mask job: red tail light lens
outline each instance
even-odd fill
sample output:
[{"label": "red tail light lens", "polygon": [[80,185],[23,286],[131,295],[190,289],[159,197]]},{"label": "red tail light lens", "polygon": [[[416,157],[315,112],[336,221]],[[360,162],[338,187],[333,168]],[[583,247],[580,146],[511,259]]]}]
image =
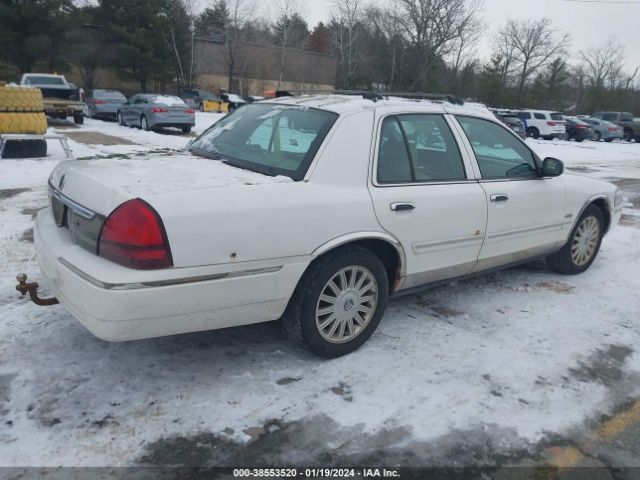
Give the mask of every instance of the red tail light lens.
[{"label": "red tail light lens", "polygon": [[168,109],[164,108],[157,107],[153,107],[152,110],[153,113],[164,113],[168,112]]},{"label": "red tail light lens", "polygon": [[126,267],[136,269],[157,269],[168,268],[173,265],[171,254],[165,230],[161,219],[156,211],[148,204],[140,199],[134,199],[123,204],[116,208],[107,219],[101,231],[98,249],[98,255]]},{"label": "red tail light lens", "polygon": [[184,111],[189,114],[194,114],[195,112],[195,110],[191,108],[188,109]]},{"label": "red tail light lens", "polygon": [[610,132],[614,132],[619,130],[618,128],[614,127],[609,127],[608,130]]},{"label": "red tail light lens", "polygon": [[587,126],[583,125],[576,125],[576,129],[584,129],[588,128]]},{"label": "red tail light lens", "polygon": [[96,100],[98,99],[94,100],[94,104],[104,104],[107,102],[103,100]]},{"label": "red tail light lens", "polygon": [[555,126],[559,124],[558,122],[548,121],[547,120],[547,125],[550,126]]}]

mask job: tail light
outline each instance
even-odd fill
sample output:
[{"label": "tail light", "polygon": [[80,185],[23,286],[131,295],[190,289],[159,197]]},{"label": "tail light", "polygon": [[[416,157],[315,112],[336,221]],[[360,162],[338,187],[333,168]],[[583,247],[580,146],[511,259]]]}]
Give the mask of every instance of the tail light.
[{"label": "tail light", "polygon": [[107,102],[103,100],[94,100],[94,104],[98,105],[99,104],[104,104]]},{"label": "tail light", "polygon": [[546,122],[548,126],[556,126],[560,124],[559,122],[549,121]]},{"label": "tail light", "polygon": [[576,125],[575,128],[578,129],[584,129],[588,128],[587,126],[583,125]]},{"label": "tail light", "polygon": [[194,114],[195,112],[195,110],[191,108],[188,109],[184,111],[189,114]]},{"label": "tail light", "polygon": [[116,208],[106,220],[99,237],[98,256],[129,268],[146,270],[168,268],[173,265],[171,253],[163,223],[157,212],[148,204],[140,199],[135,199],[126,202]]},{"label": "tail light", "polygon": [[609,127],[608,130],[610,132],[615,132],[619,130],[617,127]]},{"label": "tail light", "polygon": [[154,113],[164,113],[168,112],[168,109],[159,107],[154,107],[150,110]]}]

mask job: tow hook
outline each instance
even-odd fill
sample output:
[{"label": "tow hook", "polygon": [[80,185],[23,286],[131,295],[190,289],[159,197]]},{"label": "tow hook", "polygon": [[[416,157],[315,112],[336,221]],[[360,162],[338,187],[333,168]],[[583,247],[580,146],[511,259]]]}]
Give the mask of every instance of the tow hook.
[{"label": "tow hook", "polygon": [[49,306],[54,305],[59,303],[58,299],[54,297],[50,298],[40,298],[37,291],[40,285],[36,282],[27,283],[27,276],[25,273],[21,273],[16,276],[17,281],[20,282],[16,286],[16,290],[20,292],[24,296],[29,293],[31,301],[36,304],[40,306]]}]

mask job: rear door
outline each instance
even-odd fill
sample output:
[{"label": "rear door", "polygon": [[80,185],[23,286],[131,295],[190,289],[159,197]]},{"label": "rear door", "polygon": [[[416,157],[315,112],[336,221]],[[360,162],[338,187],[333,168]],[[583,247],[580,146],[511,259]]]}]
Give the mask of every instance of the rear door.
[{"label": "rear door", "polygon": [[562,243],[564,226],[571,223],[572,218],[565,216],[565,187],[560,177],[542,178],[539,172],[539,161],[527,145],[500,125],[486,119],[464,116],[455,116],[468,141],[467,145],[474,154],[481,174],[480,185],[485,190],[488,207],[488,220],[485,240],[474,271],[512,263],[550,251]]},{"label": "rear door", "polygon": [[407,276],[402,288],[406,288],[469,273],[476,263],[483,241],[487,218],[486,194],[474,178],[469,158],[459,149],[457,132],[452,131],[446,117],[440,114],[405,114],[385,116],[377,120],[378,130],[377,148],[370,191],[377,217],[381,225],[402,243],[407,259]]}]

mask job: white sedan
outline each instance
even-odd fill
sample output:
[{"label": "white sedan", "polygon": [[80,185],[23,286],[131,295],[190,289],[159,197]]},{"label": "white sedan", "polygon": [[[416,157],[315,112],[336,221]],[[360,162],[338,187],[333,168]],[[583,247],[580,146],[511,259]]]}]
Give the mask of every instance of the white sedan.
[{"label": "white sedan", "polygon": [[36,220],[35,241],[41,271],[62,304],[95,335],[108,341],[124,341],[236,326],[281,319],[288,333],[315,354],[333,358],[356,350],[372,335],[383,315],[390,295],[406,293],[429,284],[468,276],[543,257],[554,271],[571,275],[585,271],[596,258],[604,233],[621,217],[621,197],[609,183],[563,173],[563,162],[549,157],[542,162],[524,142],[481,106],[401,99],[367,99],[354,96],[301,96],[247,105],[216,123],[189,145],[187,153],[142,159],[82,160],[61,162],[49,179],[51,207],[40,212]]}]

